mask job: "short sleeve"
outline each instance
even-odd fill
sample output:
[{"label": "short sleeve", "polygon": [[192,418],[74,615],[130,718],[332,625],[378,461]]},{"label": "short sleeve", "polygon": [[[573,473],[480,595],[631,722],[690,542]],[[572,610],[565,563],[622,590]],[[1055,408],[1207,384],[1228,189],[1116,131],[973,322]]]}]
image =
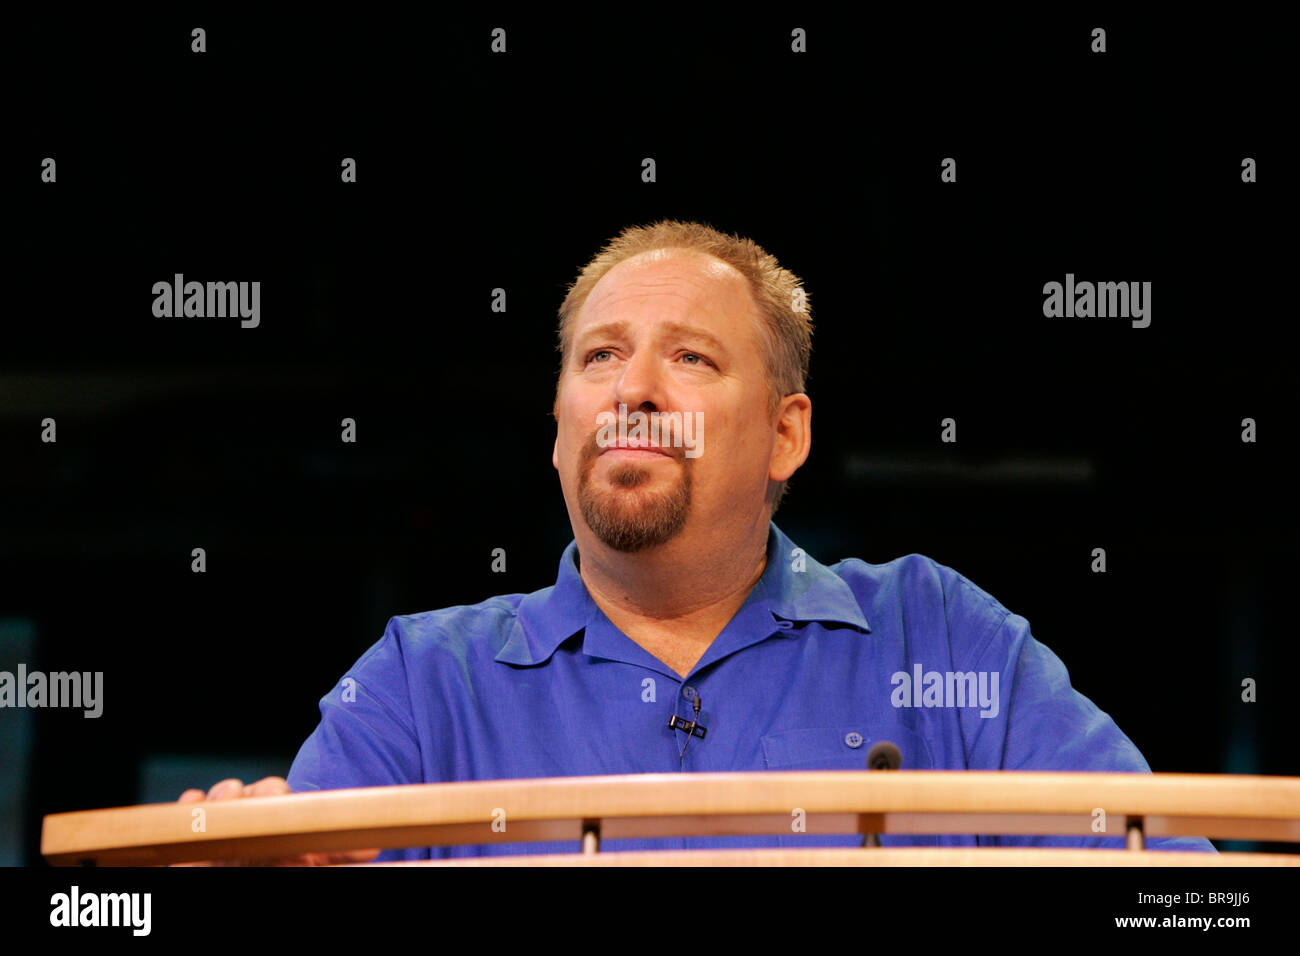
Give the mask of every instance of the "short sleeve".
[{"label": "short sleeve", "polygon": [[[1151,767],[1133,742],[1122,732],[1113,719],[1071,685],[1067,669],[1058,656],[1032,636],[1027,619],[1008,613],[980,656],[975,669],[999,669],[1006,703],[1005,719],[980,730],[969,743],[968,766],[1020,771],[1039,770],[1151,773]],[[995,838],[993,846],[1124,847],[1124,837],[1096,838],[1005,836]],[[1205,838],[1150,838],[1146,844],[1149,849],[1218,852]]]},{"label": "short sleeve", "polygon": [[[286,779],[294,792],[419,783],[424,782],[420,748],[414,728],[398,623],[391,619],[384,634],[319,702],[320,723],[300,748]],[[385,851],[378,860],[416,858],[417,851]]]}]

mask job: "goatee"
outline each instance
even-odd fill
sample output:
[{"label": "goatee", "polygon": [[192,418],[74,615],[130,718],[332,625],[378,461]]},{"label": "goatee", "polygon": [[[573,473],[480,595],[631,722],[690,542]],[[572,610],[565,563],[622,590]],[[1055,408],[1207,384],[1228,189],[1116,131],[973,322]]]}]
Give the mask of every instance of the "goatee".
[{"label": "goatee", "polygon": [[585,448],[580,470],[578,500],[584,520],[600,540],[610,548],[625,553],[633,553],[665,543],[678,534],[684,526],[690,509],[692,476],[689,462],[678,459],[680,478],[668,492],[636,490],[652,480],[652,467],[629,462],[613,465],[607,470],[608,480],[618,491],[603,492],[593,487],[591,476],[596,459],[603,450],[594,443]]}]

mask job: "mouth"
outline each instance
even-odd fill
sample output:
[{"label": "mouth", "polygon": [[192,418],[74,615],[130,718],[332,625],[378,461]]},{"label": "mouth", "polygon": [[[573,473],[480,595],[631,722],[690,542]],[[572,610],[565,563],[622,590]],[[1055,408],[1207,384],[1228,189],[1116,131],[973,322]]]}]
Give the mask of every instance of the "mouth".
[{"label": "mouth", "polygon": [[601,455],[609,455],[622,459],[642,459],[651,460],[659,458],[671,458],[667,454],[656,450],[613,447],[605,450]]},{"label": "mouth", "polygon": [[639,441],[629,440],[623,443],[606,447],[599,454],[604,455],[613,455],[620,458],[639,459],[652,459],[660,457],[672,458],[671,454],[662,448],[647,441]]}]

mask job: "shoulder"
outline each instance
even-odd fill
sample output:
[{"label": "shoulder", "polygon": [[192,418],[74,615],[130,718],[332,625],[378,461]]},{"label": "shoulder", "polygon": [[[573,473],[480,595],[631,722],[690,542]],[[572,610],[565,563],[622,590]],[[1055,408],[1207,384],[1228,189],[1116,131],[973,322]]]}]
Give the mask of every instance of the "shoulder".
[{"label": "shoulder", "polygon": [[1012,614],[999,600],[962,574],[926,555],[912,553],[881,564],[872,564],[858,558],[846,558],[828,567],[855,591],[873,629],[877,619],[943,620],[951,637],[961,633],[969,641],[980,641],[990,637]]},{"label": "shoulder", "polygon": [[388,645],[388,653],[399,653],[407,664],[423,661],[450,653],[465,661],[485,654],[490,657],[498,653],[507,641],[516,620],[519,604],[526,595],[517,593],[492,597],[473,605],[459,605],[389,618],[382,645]]},{"label": "shoulder", "polygon": [[997,599],[956,570],[922,554],[912,553],[881,564],[872,564],[858,558],[847,558],[827,567],[859,593],[894,596],[907,600],[963,602],[990,614],[1005,616],[1009,612]]}]

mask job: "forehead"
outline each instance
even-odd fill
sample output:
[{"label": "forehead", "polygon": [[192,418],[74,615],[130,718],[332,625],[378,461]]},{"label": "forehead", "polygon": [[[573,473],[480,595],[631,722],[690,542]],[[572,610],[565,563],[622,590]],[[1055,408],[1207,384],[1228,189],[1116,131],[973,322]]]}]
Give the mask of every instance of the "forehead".
[{"label": "forehead", "polygon": [[621,262],[604,275],[591,291],[575,319],[574,335],[595,323],[621,319],[638,322],[659,317],[674,319],[689,317],[722,331],[735,331],[751,325],[754,317],[754,305],[747,280],[732,266],[709,256],[684,253],[678,250],[655,250]]}]

